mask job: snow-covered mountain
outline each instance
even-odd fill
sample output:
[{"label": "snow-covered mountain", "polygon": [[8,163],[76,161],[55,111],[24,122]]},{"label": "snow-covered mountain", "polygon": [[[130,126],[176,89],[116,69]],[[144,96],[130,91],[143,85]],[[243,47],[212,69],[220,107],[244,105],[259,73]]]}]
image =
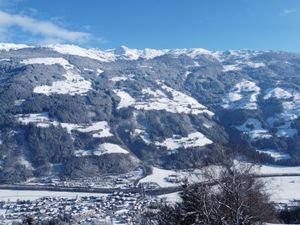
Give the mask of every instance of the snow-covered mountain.
[{"label": "snow-covered mountain", "polygon": [[73,177],[124,172],[132,170],[144,164],[153,164],[168,168],[189,168],[209,162],[221,148],[233,148],[238,156],[266,163],[295,165],[300,163],[299,135],[300,97],[300,54],[268,51],[232,50],[223,52],[200,49],[150,49],[138,50],[125,47],[107,50],[87,49],[72,45],[51,45],[38,47],[12,44],[0,44],[0,97],[1,101],[0,116],[0,180],[4,182],[22,181],[34,176],[56,175]]}]

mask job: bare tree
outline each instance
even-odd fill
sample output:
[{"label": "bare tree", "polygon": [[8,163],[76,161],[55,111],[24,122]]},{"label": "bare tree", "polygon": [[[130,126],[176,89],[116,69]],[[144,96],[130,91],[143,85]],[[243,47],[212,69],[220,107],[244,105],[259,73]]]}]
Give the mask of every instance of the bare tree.
[{"label": "bare tree", "polygon": [[216,223],[211,224],[238,225],[242,225],[259,224],[267,220],[269,220],[275,217],[274,211],[269,201],[269,197],[265,190],[265,183],[255,177],[253,173],[253,166],[249,164],[233,164],[224,166],[220,171],[217,177],[214,172],[213,174],[207,173],[207,178],[214,183],[209,190],[210,195],[212,202],[214,216],[212,217],[216,219]]},{"label": "bare tree", "polygon": [[150,218],[155,224],[162,225],[171,225],[175,224],[182,225],[246,225],[261,224],[266,221],[275,220],[275,214],[272,205],[270,204],[268,195],[264,191],[265,184],[253,176],[253,167],[250,165],[236,165],[232,163],[222,167],[218,170],[207,170],[205,173],[205,182],[190,184],[186,182],[183,186],[183,190],[181,193],[182,202],[174,205],[163,204],[158,207],[159,211],[155,214],[156,216]]}]

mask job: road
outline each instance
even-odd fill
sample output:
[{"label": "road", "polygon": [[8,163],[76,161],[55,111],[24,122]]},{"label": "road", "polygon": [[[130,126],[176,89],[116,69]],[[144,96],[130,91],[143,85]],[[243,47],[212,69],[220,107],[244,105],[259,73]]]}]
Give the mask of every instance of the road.
[{"label": "road", "polygon": [[[34,185],[14,184],[2,184],[4,185],[0,185],[0,190],[22,190],[41,191],[45,191],[68,192],[74,192],[97,193],[108,193],[121,192],[141,193],[144,191],[145,194],[150,195],[157,195],[168,194],[176,192],[181,191],[182,187],[180,185],[175,187],[163,187],[151,190],[143,190],[140,188],[132,188],[128,189],[116,188],[102,188],[80,187],[66,187],[62,186],[42,185]],[[282,177],[299,176],[300,176],[300,173],[295,173],[283,174],[275,173],[277,174],[255,175],[255,177],[260,178]],[[213,183],[210,184],[213,185]]]}]

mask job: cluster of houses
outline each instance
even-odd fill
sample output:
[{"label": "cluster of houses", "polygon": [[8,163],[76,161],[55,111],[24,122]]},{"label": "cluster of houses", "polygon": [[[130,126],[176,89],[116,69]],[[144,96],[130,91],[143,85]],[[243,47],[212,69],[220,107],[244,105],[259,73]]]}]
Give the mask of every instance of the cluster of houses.
[{"label": "cluster of houses", "polygon": [[141,193],[118,192],[101,196],[96,196],[69,198],[45,197],[35,200],[20,200],[13,202],[0,202],[0,224],[12,224],[15,222],[20,222],[29,217],[39,222],[46,221],[66,215],[78,224],[82,223],[87,224],[97,221],[105,221],[109,220],[109,223],[114,224],[133,224],[139,212],[150,204],[155,203],[159,199],[145,196]]},{"label": "cluster of houses", "polygon": [[[45,197],[33,200],[0,201],[0,225],[12,224],[15,222],[20,222],[26,218],[30,218],[40,222],[62,217],[66,215],[78,224],[93,224],[94,221],[105,221],[104,224],[139,224],[135,221],[139,213],[150,205],[154,205],[160,198],[151,197],[145,195],[145,190],[154,190],[161,187],[155,182],[150,182],[141,184],[137,183],[142,176],[142,171],[134,171],[136,172],[119,175],[87,178],[82,178],[74,180],[64,179],[52,177],[44,178],[30,182],[31,184],[53,186],[53,190],[66,187],[79,188],[83,187],[87,189],[92,188],[102,188],[113,191],[118,189],[118,191],[101,195],[95,193],[95,196],[78,197]],[[166,182],[175,183],[180,182],[180,177],[177,175],[170,175],[164,178]]]},{"label": "cluster of houses", "polygon": [[138,171],[134,171],[124,174],[111,175],[94,177],[90,177],[74,179],[66,178],[49,177],[43,178],[37,178],[26,183],[24,184],[30,184],[37,185],[42,184],[42,185],[46,184],[51,186],[68,187],[79,187],[102,188],[118,188],[127,189],[134,188],[138,180],[142,178],[143,174],[143,170],[136,170]]}]

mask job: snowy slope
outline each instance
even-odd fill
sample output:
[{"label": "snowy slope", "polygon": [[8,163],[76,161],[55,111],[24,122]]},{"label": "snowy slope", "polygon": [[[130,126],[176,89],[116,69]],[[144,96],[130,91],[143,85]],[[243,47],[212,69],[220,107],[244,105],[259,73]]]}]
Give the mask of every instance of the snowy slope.
[{"label": "snowy slope", "polygon": [[237,129],[241,131],[245,134],[246,134],[254,141],[257,139],[268,139],[272,137],[272,136],[268,131],[268,130],[262,128],[262,125],[260,121],[254,118],[249,118],[246,122],[239,126],[237,126]]},{"label": "snowy slope", "polygon": [[[51,45],[38,47],[2,44],[0,55],[0,81],[1,117],[0,124],[1,141],[0,170],[16,172],[17,168],[24,166],[26,174],[20,174],[20,180],[44,165],[61,164],[63,168],[71,165],[70,171],[77,170],[75,175],[90,175],[92,170],[96,175],[104,170],[98,160],[105,158],[113,159],[110,163],[122,171],[138,165],[127,159],[136,154],[147,163],[167,168],[176,165],[182,169],[198,163],[192,154],[214,156],[209,154],[235,142],[243,145],[251,157],[255,154],[263,161],[276,164],[287,164],[297,161],[300,123],[300,84],[297,73],[300,67],[300,55],[278,52],[241,50],[211,51],[199,48],[187,49],[134,49],[123,46],[110,50],[86,49],[72,45]],[[26,146],[27,152],[31,159],[23,154]],[[0,179],[6,174],[0,172]],[[271,157],[261,154],[256,152],[265,153]],[[12,179],[9,173],[6,178]],[[39,155],[43,155],[42,162]],[[36,130],[33,126],[41,128]],[[51,151],[47,152],[48,146]]]},{"label": "snowy slope", "polygon": [[238,109],[236,108],[244,109],[253,110],[257,109],[257,97],[260,93],[260,88],[255,84],[257,83],[247,80],[242,80],[241,82],[237,83],[223,100],[224,104],[223,105],[224,108],[229,109]]},{"label": "snowy slope", "polygon": [[0,43],[0,51],[4,51],[17,50],[26,48],[30,48],[33,46],[30,46],[22,44],[5,43]]},{"label": "snowy slope", "polygon": [[55,94],[67,94],[71,95],[80,94],[86,94],[91,88],[91,82],[86,80],[82,77],[77,69],[66,60],[62,58],[32,58],[21,61],[22,64],[30,65],[31,64],[56,65],[55,64],[61,65],[66,71],[65,75],[64,73],[65,80],[57,81],[53,81],[52,85],[48,85],[36,86],[33,91],[36,93],[48,95]]},{"label": "snowy slope", "polygon": [[193,132],[195,133],[191,133],[186,137],[182,137],[174,134],[172,138],[168,138],[162,142],[155,142],[155,145],[160,146],[166,147],[169,150],[175,150],[179,148],[188,148],[201,147],[210,144],[214,143],[202,134],[203,133],[197,132]]},{"label": "snowy slope", "polygon": [[24,125],[28,125],[30,122],[38,127],[47,128],[51,125],[56,126],[60,126],[65,129],[71,134],[72,131],[78,131],[84,133],[91,133],[94,138],[98,138],[109,137],[113,136],[110,131],[110,127],[106,121],[96,121],[90,124],[78,124],[66,123],[62,123],[54,119],[49,118],[49,116],[48,112],[41,112],[43,113],[29,114],[18,114],[14,116],[17,120],[17,121]]},{"label": "snowy slope", "polygon": [[[120,101],[117,108],[125,108],[131,106],[139,110],[164,110],[172,113],[195,114],[195,115],[200,114],[206,113],[210,116],[214,116],[214,113],[208,110],[204,105],[200,104],[197,100],[186,94],[171,88],[160,82],[158,83],[162,89],[156,89],[156,90],[149,88],[142,89],[141,95],[134,99],[130,94],[123,90],[115,90],[116,94],[120,97]],[[172,95],[171,97],[166,93],[170,93]]]}]

